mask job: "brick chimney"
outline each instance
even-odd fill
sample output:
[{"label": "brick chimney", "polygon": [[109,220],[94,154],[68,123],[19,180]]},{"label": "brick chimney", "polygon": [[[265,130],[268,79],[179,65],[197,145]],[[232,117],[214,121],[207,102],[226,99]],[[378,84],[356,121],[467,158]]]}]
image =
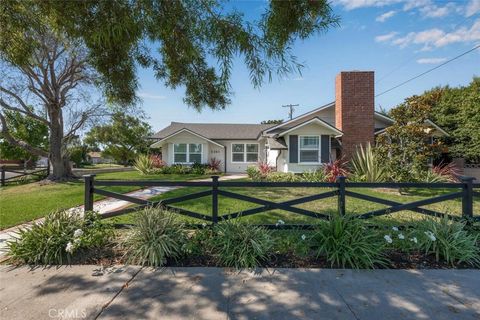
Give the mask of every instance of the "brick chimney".
[{"label": "brick chimney", "polygon": [[374,143],[374,71],[352,71],[350,72],[341,72],[336,76],[335,91],[336,98],[335,103],[335,126],[343,132],[342,141],[342,154],[348,161],[355,152],[357,146],[361,144],[365,146],[367,142]]}]

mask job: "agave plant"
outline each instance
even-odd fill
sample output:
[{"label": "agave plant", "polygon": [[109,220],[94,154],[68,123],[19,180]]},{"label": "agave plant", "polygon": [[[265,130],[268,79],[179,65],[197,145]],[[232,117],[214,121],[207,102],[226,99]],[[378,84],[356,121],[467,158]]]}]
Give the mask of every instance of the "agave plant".
[{"label": "agave plant", "polygon": [[460,174],[460,172],[458,168],[455,163],[452,162],[447,164],[441,163],[439,165],[435,166],[431,169],[433,173],[434,173],[441,176],[446,180],[450,182],[458,182],[458,177]]},{"label": "agave plant", "polygon": [[139,155],[136,159],[134,163],[134,168],[142,174],[146,175],[152,172],[153,168],[154,168],[153,163],[153,161],[151,157],[147,155]]},{"label": "agave plant", "polygon": [[385,180],[386,176],[386,171],[380,162],[377,155],[369,142],[364,149],[362,145],[357,149],[356,154],[352,157],[351,161],[351,165],[353,173],[355,179],[359,181],[370,182],[380,182]]}]

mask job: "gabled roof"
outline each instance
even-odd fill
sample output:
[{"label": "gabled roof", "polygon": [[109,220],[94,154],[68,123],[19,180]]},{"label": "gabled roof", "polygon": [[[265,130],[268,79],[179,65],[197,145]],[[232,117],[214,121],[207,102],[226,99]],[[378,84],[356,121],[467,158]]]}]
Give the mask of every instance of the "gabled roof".
[{"label": "gabled roof", "polygon": [[320,125],[325,127],[330,130],[338,136],[344,135],[342,134],[344,133],[333,126],[332,126],[326,122],[317,117],[311,119],[301,123],[282,132],[277,135],[280,137],[292,131],[314,122],[319,124]]},{"label": "gabled roof", "polygon": [[151,137],[155,139],[162,139],[182,129],[187,129],[198,134],[205,138],[215,140],[242,139],[257,139],[264,130],[274,126],[271,124],[238,124],[216,123],[186,123],[172,122],[172,123]]},{"label": "gabled roof", "polygon": [[160,147],[163,141],[168,140],[168,139],[173,137],[183,132],[187,132],[191,134],[201,138],[205,140],[223,148],[224,146],[203,136],[192,131],[188,129],[184,128],[177,131],[152,144],[150,147]]}]

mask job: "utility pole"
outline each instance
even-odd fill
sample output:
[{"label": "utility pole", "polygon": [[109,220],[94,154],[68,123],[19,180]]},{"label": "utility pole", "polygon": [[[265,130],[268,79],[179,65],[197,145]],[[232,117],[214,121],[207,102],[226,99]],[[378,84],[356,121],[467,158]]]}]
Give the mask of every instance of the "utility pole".
[{"label": "utility pole", "polygon": [[282,107],[290,108],[289,109],[289,117],[291,121],[293,118],[293,112],[296,110],[293,108],[299,106],[299,104],[289,104],[287,105],[282,105]]}]

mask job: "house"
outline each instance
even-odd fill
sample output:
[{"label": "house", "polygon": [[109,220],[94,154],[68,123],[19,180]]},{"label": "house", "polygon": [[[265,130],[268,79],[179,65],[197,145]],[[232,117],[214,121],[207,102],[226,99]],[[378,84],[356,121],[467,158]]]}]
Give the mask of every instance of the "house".
[{"label": "house", "polygon": [[89,160],[92,164],[97,164],[112,163],[113,160],[112,159],[103,157],[102,152],[95,152],[91,151],[93,152],[88,152],[88,156]]},{"label": "house", "polygon": [[[173,122],[168,126],[155,134],[152,138],[156,140],[150,147],[161,148],[163,160],[169,165],[176,164],[207,163],[212,157],[221,160],[225,172],[244,172],[248,166],[253,165],[260,161],[266,161],[280,172],[301,172],[315,169],[339,157],[350,158],[358,146],[374,142],[375,135],[380,134],[393,123],[392,119],[374,110],[374,71],[352,71],[338,73],[335,82],[335,101],[320,107],[280,124],[241,124],[207,123],[187,123]],[[446,134],[441,128],[430,122],[432,136]]]}]

